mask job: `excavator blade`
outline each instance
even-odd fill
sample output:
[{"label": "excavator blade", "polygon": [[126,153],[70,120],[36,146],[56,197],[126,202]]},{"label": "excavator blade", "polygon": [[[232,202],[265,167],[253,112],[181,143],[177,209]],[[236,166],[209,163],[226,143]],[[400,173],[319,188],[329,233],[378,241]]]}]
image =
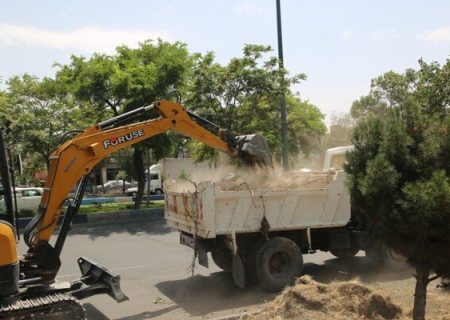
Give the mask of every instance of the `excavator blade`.
[{"label": "excavator blade", "polygon": [[248,165],[253,166],[272,167],[273,163],[271,153],[268,144],[266,140],[262,135],[256,134],[252,134],[250,135],[243,135],[235,137],[236,141],[236,148],[239,152],[239,156],[244,163]]},{"label": "excavator blade", "polygon": [[128,298],[122,291],[120,287],[120,276],[112,273],[107,269],[91,260],[85,257],[79,257],[78,262],[82,275],[80,281],[76,281],[82,283],[80,289],[72,291],[71,294],[77,298],[82,299],[97,294],[106,293],[118,302],[122,302],[128,300]]}]

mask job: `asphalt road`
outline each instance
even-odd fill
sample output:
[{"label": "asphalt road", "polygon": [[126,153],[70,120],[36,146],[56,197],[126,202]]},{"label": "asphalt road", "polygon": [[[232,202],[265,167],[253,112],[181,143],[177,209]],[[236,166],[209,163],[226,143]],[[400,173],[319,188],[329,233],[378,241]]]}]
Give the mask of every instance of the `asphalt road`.
[{"label": "asphalt road", "polygon": [[[255,287],[244,290],[238,288],[234,285],[230,276],[215,266],[211,260],[209,269],[196,265],[195,274],[191,275],[190,267],[193,255],[193,250],[179,244],[178,233],[166,226],[164,220],[154,220],[100,225],[75,225],[68,238],[62,256],[62,266],[58,279],[62,281],[70,281],[80,276],[76,260],[81,256],[86,256],[101,264],[122,277],[122,290],[131,300],[119,304],[107,295],[97,295],[82,301],[87,311],[89,319],[102,320],[108,319],[129,320],[152,319],[188,319],[195,318],[202,319],[219,318],[230,315],[258,310],[264,302],[273,298],[275,294],[269,294]],[[343,280],[358,276],[365,282],[401,281],[410,277],[411,273],[391,273],[373,268],[363,257],[356,257],[349,263],[343,263],[327,253],[319,253],[304,256],[304,272],[311,275],[317,280],[327,282],[337,279]]]}]

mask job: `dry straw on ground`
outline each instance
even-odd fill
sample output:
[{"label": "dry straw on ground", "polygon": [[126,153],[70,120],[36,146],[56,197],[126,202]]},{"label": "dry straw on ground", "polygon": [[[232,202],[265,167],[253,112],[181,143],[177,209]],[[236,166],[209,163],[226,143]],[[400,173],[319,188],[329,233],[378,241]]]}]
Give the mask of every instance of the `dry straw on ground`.
[{"label": "dry straw on ground", "polygon": [[376,320],[393,319],[405,319],[401,307],[395,304],[388,298],[376,293],[356,280],[344,282],[336,282],[329,284],[318,283],[308,276],[304,276],[299,278],[294,286],[286,288],[276,299],[266,305],[266,307],[259,313],[251,315],[242,315],[241,320],[292,319],[312,319],[316,320],[335,319],[372,319]]}]

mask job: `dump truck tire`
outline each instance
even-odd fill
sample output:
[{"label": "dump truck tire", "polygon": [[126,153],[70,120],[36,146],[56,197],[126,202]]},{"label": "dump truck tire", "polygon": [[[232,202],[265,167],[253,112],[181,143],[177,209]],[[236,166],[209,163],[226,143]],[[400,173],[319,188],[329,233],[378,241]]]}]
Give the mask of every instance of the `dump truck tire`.
[{"label": "dump truck tire", "polygon": [[254,285],[259,285],[260,281],[257,275],[257,269],[258,257],[261,253],[262,248],[266,241],[265,239],[263,240],[259,240],[254,244],[253,244],[247,252],[245,261],[246,263],[246,281],[251,284]]},{"label": "dump truck tire", "polygon": [[404,271],[408,269],[409,267],[407,260],[404,256],[398,253],[394,250],[388,246],[384,244],[380,244],[380,250],[381,260],[384,265],[391,271]]},{"label": "dump truck tire", "polygon": [[281,290],[286,286],[294,283],[295,279],[300,276],[303,270],[303,260],[301,250],[295,242],[287,238],[281,237],[278,237],[267,240],[261,247],[256,259],[256,274],[262,288],[267,291],[273,292]]},{"label": "dump truck tire", "polygon": [[211,251],[211,255],[212,259],[217,266],[223,270],[227,272],[232,272],[232,268],[233,260],[232,252],[227,248],[223,246],[222,246],[212,249]]}]

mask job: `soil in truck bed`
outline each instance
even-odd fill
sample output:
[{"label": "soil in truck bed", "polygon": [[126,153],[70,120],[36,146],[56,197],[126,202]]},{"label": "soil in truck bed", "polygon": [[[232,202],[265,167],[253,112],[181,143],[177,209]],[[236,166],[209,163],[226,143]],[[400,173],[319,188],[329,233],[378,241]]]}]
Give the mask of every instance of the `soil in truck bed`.
[{"label": "soil in truck bed", "polygon": [[193,173],[191,177],[181,178],[176,181],[169,182],[165,185],[169,191],[182,192],[194,192],[197,184],[203,181],[212,181],[223,191],[236,191],[261,189],[276,190],[311,188],[325,188],[334,178],[336,172],[312,172],[296,171],[284,172],[281,168],[269,169],[257,169],[253,170],[249,169],[239,169],[227,167],[205,174],[199,172]]}]

